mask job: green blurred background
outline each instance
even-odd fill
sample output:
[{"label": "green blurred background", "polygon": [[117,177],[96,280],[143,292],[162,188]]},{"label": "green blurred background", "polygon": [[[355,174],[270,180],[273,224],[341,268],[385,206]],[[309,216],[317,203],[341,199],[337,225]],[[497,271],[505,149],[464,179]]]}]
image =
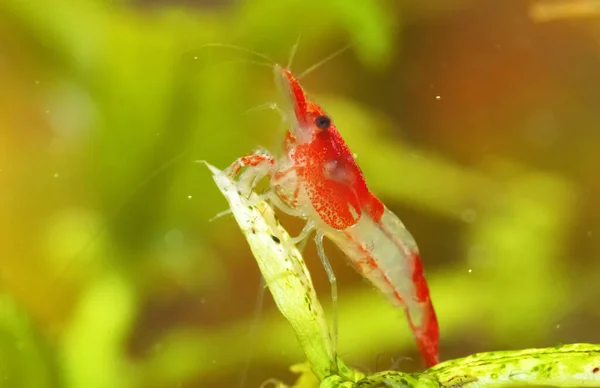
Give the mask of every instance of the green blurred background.
[{"label": "green blurred background", "polygon": [[[291,331],[268,295],[262,313],[254,314],[260,273],[232,217],[208,220],[227,206],[199,158],[222,168],[261,144],[277,153],[285,130],[276,111],[251,109],[278,100],[271,70],[251,62],[265,61],[240,50],[201,46],[207,43],[231,44],[258,51],[284,64],[299,35],[300,43],[291,68],[298,73],[351,42],[352,47],[302,79],[308,92],[331,113],[362,167],[373,191],[402,218],[419,243],[441,327],[441,353],[443,360],[479,351],[545,346],[575,342],[600,342],[599,274],[600,196],[600,28],[595,1],[457,0],[352,1],[344,0],[134,0],[0,0],[0,359],[0,387],[236,387],[247,360],[252,360],[246,387],[254,387],[271,377],[293,382],[289,366],[304,359]],[[422,368],[403,316],[355,274],[332,244],[325,244],[340,283],[340,353],[346,362],[370,372],[395,367],[408,372]],[[311,242],[305,253],[324,306],[330,308],[327,279]],[[302,222],[283,216],[292,233],[301,230]]]}]

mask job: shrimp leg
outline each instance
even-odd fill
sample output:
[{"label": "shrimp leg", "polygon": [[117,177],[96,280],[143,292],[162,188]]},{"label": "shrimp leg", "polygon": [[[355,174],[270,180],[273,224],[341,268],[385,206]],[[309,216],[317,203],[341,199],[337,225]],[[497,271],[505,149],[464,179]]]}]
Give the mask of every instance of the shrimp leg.
[{"label": "shrimp leg", "polygon": [[271,165],[275,165],[275,160],[267,151],[259,150],[247,155],[239,158],[232,163],[225,171],[229,177],[234,178],[238,175],[241,169],[246,166],[258,167],[266,163]]},{"label": "shrimp leg", "polygon": [[[276,171],[276,161],[267,151],[258,151],[238,159],[229,166],[226,172],[232,179],[238,176],[243,167],[252,167],[241,174],[240,179],[242,186],[252,189],[258,181],[268,175],[274,175],[276,180],[281,182],[283,178],[293,172],[297,171],[300,167],[295,166],[282,171]],[[299,217],[303,217],[302,212],[296,209],[282,200],[275,191],[271,190],[266,193],[258,196],[259,200],[268,200],[288,215]],[[308,221],[298,236],[292,239],[293,244],[303,241],[311,233],[314,228],[314,222]],[[294,190],[292,201],[294,204],[299,192],[299,185]],[[275,170],[275,174],[270,174]]]},{"label": "shrimp leg", "polygon": [[326,271],[331,288],[333,331],[333,349],[335,357],[337,358],[338,325],[338,318],[337,303],[338,297],[337,280],[332,268],[330,262],[325,253],[323,245],[323,240],[324,236],[322,233],[318,232],[315,237],[318,254],[321,260],[322,264]]},{"label": "shrimp leg", "polygon": [[[238,159],[231,164],[224,172],[232,179],[239,178],[240,183],[242,183],[242,187],[246,189],[251,190],[259,180],[270,174],[276,169],[276,159],[266,151],[262,150],[259,150]],[[240,174],[240,171],[247,166],[252,167]]]},{"label": "shrimp leg", "polygon": [[264,199],[268,200],[274,205],[286,214],[297,217],[302,217],[303,215],[300,211],[287,204],[275,193],[275,192],[271,191],[266,194]]},{"label": "shrimp leg", "polygon": [[315,224],[311,221],[307,221],[305,225],[302,230],[298,236],[291,239],[291,241],[295,244],[297,244],[301,242],[307,238],[313,230],[315,228]]}]

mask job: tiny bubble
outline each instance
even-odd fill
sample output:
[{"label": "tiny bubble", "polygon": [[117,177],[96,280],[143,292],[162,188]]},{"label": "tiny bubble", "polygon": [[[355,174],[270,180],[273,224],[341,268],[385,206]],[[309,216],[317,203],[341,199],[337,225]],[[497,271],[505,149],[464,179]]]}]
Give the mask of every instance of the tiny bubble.
[{"label": "tiny bubble", "polygon": [[192,198],[192,195],[188,195],[187,198],[190,199]]},{"label": "tiny bubble", "polygon": [[439,95],[437,95],[435,96],[436,100],[440,100],[441,98],[441,96]]},{"label": "tiny bubble", "polygon": [[196,56],[194,56],[195,61],[197,59],[199,58]]},{"label": "tiny bubble", "polygon": [[468,273],[472,273],[472,269],[468,269]]},{"label": "tiny bubble", "polygon": [[359,158],[358,157],[357,153],[353,153],[354,160],[355,159]]},{"label": "tiny bubble", "polygon": [[54,178],[58,178],[59,177],[59,173],[54,173],[53,176]]},{"label": "tiny bubble", "polygon": [[556,329],[559,329],[560,328],[560,324],[557,324],[556,327]]}]

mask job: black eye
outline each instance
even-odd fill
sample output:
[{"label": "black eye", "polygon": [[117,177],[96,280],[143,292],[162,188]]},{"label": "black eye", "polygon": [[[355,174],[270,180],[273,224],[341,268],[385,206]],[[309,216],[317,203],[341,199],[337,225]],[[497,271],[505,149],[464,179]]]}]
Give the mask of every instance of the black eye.
[{"label": "black eye", "polygon": [[327,116],[323,115],[318,117],[315,119],[315,124],[319,129],[326,130],[330,127],[331,123],[331,119]]}]

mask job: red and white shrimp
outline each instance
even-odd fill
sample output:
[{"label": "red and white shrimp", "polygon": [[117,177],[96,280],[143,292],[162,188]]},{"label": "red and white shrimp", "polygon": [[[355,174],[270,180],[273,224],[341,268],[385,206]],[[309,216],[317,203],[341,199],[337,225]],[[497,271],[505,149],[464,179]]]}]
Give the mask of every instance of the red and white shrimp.
[{"label": "red and white shrimp", "polygon": [[[369,190],[364,177],[351,152],[330,118],[321,107],[308,98],[297,80],[288,69],[275,65],[276,82],[285,96],[287,107],[283,110],[290,125],[284,141],[285,154],[278,159],[265,151],[259,151],[236,160],[226,171],[232,178],[237,177],[242,181],[242,187],[253,187],[254,183],[266,176],[270,177],[271,190],[267,194],[269,199],[284,212],[307,219],[307,223],[298,240],[303,239],[315,229],[318,253],[326,269],[331,285],[334,304],[334,314],[337,295],[336,279],[323,248],[323,238],[327,237],[342,250],[359,273],[367,279],[395,305],[403,308],[421,354],[428,367],[438,363],[439,329],[416,243],[401,221]],[[334,315],[334,337],[337,338],[337,319]],[[250,167],[242,172],[244,166]]]}]

